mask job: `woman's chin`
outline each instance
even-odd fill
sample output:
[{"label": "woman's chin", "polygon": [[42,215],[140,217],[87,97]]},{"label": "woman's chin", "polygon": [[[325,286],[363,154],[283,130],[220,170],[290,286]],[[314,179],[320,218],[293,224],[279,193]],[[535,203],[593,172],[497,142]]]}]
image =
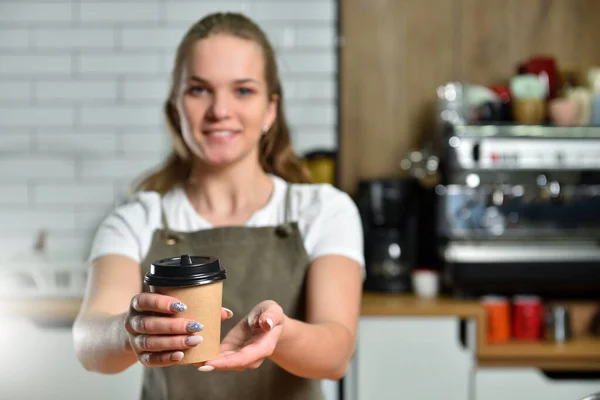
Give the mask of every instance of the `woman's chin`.
[{"label": "woman's chin", "polygon": [[228,167],[236,163],[240,159],[237,156],[228,154],[221,154],[219,155],[208,155],[202,158],[203,163],[213,168],[223,168]]},{"label": "woman's chin", "polygon": [[224,146],[220,148],[211,148],[207,146],[203,148],[199,160],[200,162],[211,168],[225,168],[236,164],[252,162],[258,159],[257,151],[249,150],[242,148],[235,148],[232,146],[227,148]]}]

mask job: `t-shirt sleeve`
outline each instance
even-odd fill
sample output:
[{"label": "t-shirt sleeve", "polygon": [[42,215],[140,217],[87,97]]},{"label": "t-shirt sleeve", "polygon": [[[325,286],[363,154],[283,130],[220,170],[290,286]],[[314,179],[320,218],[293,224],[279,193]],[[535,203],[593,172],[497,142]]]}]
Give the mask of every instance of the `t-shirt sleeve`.
[{"label": "t-shirt sleeve", "polygon": [[89,258],[89,262],[101,256],[111,254],[123,255],[141,263],[147,253],[152,234],[156,228],[155,224],[156,214],[160,215],[160,196],[156,193],[147,192],[138,194],[133,200],[115,209],[99,225],[92,242]]},{"label": "t-shirt sleeve", "polygon": [[325,187],[321,195],[322,209],[314,223],[310,248],[308,249],[311,260],[324,255],[342,255],[357,261],[364,270],[363,233],[362,222],[356,204],[346,193],[332,187]]}]

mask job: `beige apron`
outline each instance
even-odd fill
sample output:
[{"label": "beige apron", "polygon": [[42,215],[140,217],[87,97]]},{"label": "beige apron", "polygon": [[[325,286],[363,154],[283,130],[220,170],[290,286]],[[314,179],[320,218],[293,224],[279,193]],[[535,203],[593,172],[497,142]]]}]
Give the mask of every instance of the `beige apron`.
[{"label": "beige apron", "polygon": [[[158,229],[154,233],[150,249],[142,265],[143,275],[148,272],[151,261],[184,254],[217,256],[228,273],[224,282],[223,305],[234,311],[234,318],[223,322],[221,337],[250,312],[255,305],[264,300],[274,300],[282,307],[287,316],[305,321],[305,280],[309,261],[297,223],[289,221],[290,185],[288,184],[285,208],[285,223],[274,227],[222,227],[192,232],[177,232],[170,230],[163,211],[162,216],[164,229]],[[265,360],[256,370],[199,372],[196,367],[180,365],[163,368],[144,368],[142,400],[260,400],[322,400],[320,381],[301,378],[288,373],[269,360]]]}]

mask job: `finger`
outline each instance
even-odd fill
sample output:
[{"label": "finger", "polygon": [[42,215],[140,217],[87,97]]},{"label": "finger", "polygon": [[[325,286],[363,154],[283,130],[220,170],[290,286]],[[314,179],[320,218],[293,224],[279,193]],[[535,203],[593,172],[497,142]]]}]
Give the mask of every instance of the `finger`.
[{"label": "finger", "polygon": [[[192,365],[196,366],[197,367],[201,367],[205,366],[206,368],[198,369],[201,371],[211,371],[215,368],[214,367],[206,365],[206,362],[202,362],[200,363],[193,363]],[[233,350],[225,350],[227,351],[221,350],[219,357],[226,355],[235,353],[235,351]]]},{"label": "finger", "polygon": [[[216,369],[214,366],[206,364],[207,363],[201,363],[197,364],[192,364],[197,367],[198,367],[198,371],[203,372],[208,372],[212,371]],[[233,368],[224,368],[219,370],[242,371],[243,371],[247,368],[243,367],[237,367]]]},{"label": "finger", "polygon": [[[202,363],[197,364],[193,364],[200,368],[197,369],[202,372],[207,372],[211,371],[215,369],[215,367],[211,365],[207,365],[207,361]],[[226,351],[222,351],[220,355],[220,357],[235,353],[237,352],[232,350],[228,350]],[[245,367],[239,367],[237,368],[230,368],[230,370],[238,371],[242,371],[246,369]],[[262,360],[260,360],[258,365],[262,364]]]},{"label": "finger", "polygon": [[271,330],[275,327],[275,323],[271,317],[265,314],[263,314],[259,319],[259,323],[261,328],[266,332],[270,331]]},{"label": "finger", "polygon": [[174,352],[150,353],[144,353],[139,356],[139,359],[142,364],[149,367],[162,367],[176,364],[180,362],[184,357],[184,353],[180,351],[176,351]]},{"label": "finger", "polygon": [[262,306],[260,304],[257,306],[252,310],[250,312],[247,317],[246,316],[248,326],[252,329],[260,328],[259,320],[264,310]]},{"label": "finger", "polygon": [[[259,354],[259,352],[251,351],[244,351],[240,350],[240,351],[220,356],[213,360],[207,361],[204,367],[199,371],[207,371],[212,369],[227,370],[243,370],[246,366],[255,362],[262,358]],[[243,349],[247,349],[248,346]]]},{"label": "finger", "polygon": [[223,307],[221,310],[221,320],[223,321],[229,319],[233,317],[233,313],[230,309]]},{"label": "finger", "polygon": [[274,327],[282,324],[284,319],[284,315],[283,311],[279,305],[274,302],[270,302],[263,310],[261,314],[258,317],[258,324],[260,328],[267,332],[273,329]]},{"label": "finger", "polygon": [[261,360],[269,356],[273,353],[274,347],[273,340],[262,340],[248,345],[236,352],[219,356],[216,360],[207,361],[206,365],[211,366],[217,369],[234,369],[248,366]]},{"label": "finger", "polygon": [[261,359],[257,361],[256,362],[249,365],[248,366],[247,368],[250,369],[256,369],[260,367],[264,361],[264,359]]},{"label": "finger", "polygon": [[153,293],[142,293],[135,296],[134,297],[131,302],[131,308],[139,312],[155,312],[167,314],[173,314],[177,312],[182,312],[187,310],[187,306],[174,297]]},{"label": "finger", "polygon": [[189,335],[185,336],[183,335],[175,336],[167,335],[169,336],[153,335],[136,335],[133,341],[134,345],[134,350],[139,353],[146,352],[158,352],[169,351],[184,350],[192,348],[196,346],[203,341],[203,337],[199,335]]},{"label": "finger", "polygon": [[204,328],[203,324],[197,321],[182,318],[162,317],[143,315],[136,315],[130,318],[130,324],[134,332],[142,334],[147,334],[158,335],[165,334],[170,335],[177,334],[196,333],[203,330]]}]

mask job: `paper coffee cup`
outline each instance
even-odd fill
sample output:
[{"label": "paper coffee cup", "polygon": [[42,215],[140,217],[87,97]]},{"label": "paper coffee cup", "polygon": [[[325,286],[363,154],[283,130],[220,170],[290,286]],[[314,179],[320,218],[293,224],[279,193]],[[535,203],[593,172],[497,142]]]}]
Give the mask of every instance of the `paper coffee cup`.
[{"label": "paper coffee cup", "polygon": [[194,334],[203,336],[203,341],[194,348],[183,350],[184,358],[179,364],[189,364],[200,363],[218,357],[220,352],[221,316],[223,282],[226,278],[226,272],[221,266],[218,258],[207,256],[199,256],[181,255],[183,256],[158,260],[151,263],[150,270],[144,278],[144,283],[149,286],[152,292],[175,297],[187,306],[187,311],[175,313],[173,317],[182,317],[202,323],[205,328]]}]

